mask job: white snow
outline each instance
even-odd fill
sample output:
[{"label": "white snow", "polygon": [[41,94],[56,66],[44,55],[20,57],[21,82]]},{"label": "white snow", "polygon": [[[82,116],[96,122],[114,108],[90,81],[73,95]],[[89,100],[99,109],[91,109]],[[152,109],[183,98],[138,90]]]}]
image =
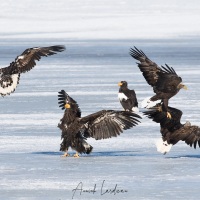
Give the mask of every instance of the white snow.
[{"label": "white snow", "polygon": [[200,6],[198,0],[194,0],[191,2],[184,0],[176,0],[176,3],[172,0],[163,3],[158,0],[151,0],[151,3],[147,0],[138,1],[134,0],[120,0],[118,1],[96,0],[95,3],[91,0],[84,0],[84,2],[77,0],[60,0],[56,3],[52,0],[44,0],[36,3],[34,0],[17,0],[14,2],[9,0],[1,3],[1,16],[0,27],[4,27],[0,31],[2,38],[45,38],[54,39],[58,38],[79,39],[109,39],[158,38],[171,38],[191,35],[196,37],[200,32],[200,28],[198,23],[200,19],[199,12]]}]

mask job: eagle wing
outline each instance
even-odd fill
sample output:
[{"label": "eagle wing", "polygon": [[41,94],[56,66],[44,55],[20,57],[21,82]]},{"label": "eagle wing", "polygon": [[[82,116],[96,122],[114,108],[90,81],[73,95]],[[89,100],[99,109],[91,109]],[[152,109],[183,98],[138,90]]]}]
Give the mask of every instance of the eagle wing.
[{"label": "eagle wing", "polygon": [[18,69],[20,73],[23,73],[31,70],[36,64],[36,59],[38,62],[41,58],[41,57],[45,56],[45,57],[56,54],[57,52],[61,52],[65,50],[65,46],[61,45],[56,45],[58,46],[41,47],[37,47],[26,49],[21,55],[16,58],[14,62],[14,66]]},{"label": "eagle wing", "polygon": [[69,103],[73,103],[78,105],[76,101],[65,92],[65,90],[61,90],[58,95],[58,100],[59,108],[60,106],[63,111],[65,108],[65,104]]},{"label": "eagle wing", "polygon": [[143,112],[147,117],[158,123],[160,123],[161,129],[161,133],[164,139],[170,144],[175,144],[179,141],[181,140],[192,147],[193,145],[195,149],[198,143],[199,148],[200,146],[200,128],[197,126],[191,126],[190,123],[181,124],[180,122],[182,115],[182,111],[178,109],[172,107],[168,107],[170,112],[172,116],[172,119],[167,118],[165,112],[160,112],[157,107],[154,107],[149,110]]},{"label": "eagle wing", "polygon": [[[172,132],[178,129],[183,126],[180,121],[182,116],[182,111],[178,109],[172,107],[168,107],[168,111],[169,111],[172,117],[171,119],[167,117],[166,112],[167,111],[160,111],[159,108],[159,106],[154,106],[156,107],[151,108],[148,110],[143,112],[147,117],[151,119],[155,122],[158,123],[160,123],[161,128],[166,129],[171,132]],[[162,106],[160,107],[161,109],[162,107]]]},{"label": "eagle wing", "polygon": [[142,73],[148,84],[155,88],[156,88],[156,90],[167,93],[169,92],[173,92],[177,89],[177,85],[182,81],[180,77],[178,76],[173,68],[168,66],[167,64],[164,66],[159,67],[156,63],[152,61],[146,56],[144,52],[134,47],[134,50],[132,47],[130,50],[130,55],[135,59],[141,62],[139,63],[137,63],[139,68]]},{"label": "eagle wing", "polygon": [[82,118],[80,120],[81,123],[85,124],[87,131],[89,135],[97,140],[101,139],[112,138],[110,137],[115,137],[121,133],[125,130],[137,125],[140,121],[136,118],[141,118],[140,116],[134,113],[129,112],[125,111],[104,110],[103,110],[101,111],[100,111]]},{"label": "eagle wing", "polygon": [[173,68],[168,66],[166,63],[164,68],[164,66],[160,66],[162,67],[162,72],[158,72],[158,77],[159,77],[155,85],[156,86],[156,90],[166,93],[173,93],[177,91],[177,87],[182,81],[181,77],[178,76]]},{"label": "eagle wing", "polygon": [[38,47],[26,49],[21,55],[16,58],[14,62],[10,63],[11,64],[7,67],[3,68],[0,69],[0,94],[3,96],[10,94],[12,92],[14,92],[19,82],[20,77],[20,73],[23,73],[31,70],[36,64],[35,60],[40,60],[42,56],[49,56],[55,54],[64,50],[65,50],[65,47],[61,45],[56,45],[58,46],[42,47]]},{"label": "eagle wing", "polygon": [[[178,142],[180,140],[185,141],[185,143],[191,146],[191,147],[193,146],[196,150],[197,143],[200,148],[200,128],[197,126],[193,126],[189,125],[189,126],[185,124],[184,126],[171,134],[170,137],[173,142]],[[174,140],[176,141],[173,141]]]},{"label": "eagle wing", "polygon": [[159,73],[162,73],[162,69],[155,63],[148,58],[143,51],[140,50],[135,47],[133,48],[135,49],[131,48],[130,51],[130,55],[135,59],[141,62],[139,63],[137,63],[139,68],[142,73],[148,84],[152,86],[152,87],[155,86],[159,77]]}]

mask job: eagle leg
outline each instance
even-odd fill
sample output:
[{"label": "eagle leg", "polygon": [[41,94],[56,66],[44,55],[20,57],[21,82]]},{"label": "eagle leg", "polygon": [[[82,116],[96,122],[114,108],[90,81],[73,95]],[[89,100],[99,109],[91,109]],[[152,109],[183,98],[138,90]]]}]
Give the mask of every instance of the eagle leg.
[{"label": "eagle leg", "polygon": [[167,113],[167,118],[171,119],[172,118],[170,113],[168,111]]},{"label": "eagle leg", "polygon": [[70,153],[69,155],[66,151],[61,157],[69,157],[70,155]]},{"label": "eagle leg", "polygon": [[157,109],[160,113],[161,112],[163,111],[162,106],[158,106]]},{"label": "eagle leg", "polygon": [[79,158],[80,157],[77,151],[76,154],[73,155],[73,157]]}]

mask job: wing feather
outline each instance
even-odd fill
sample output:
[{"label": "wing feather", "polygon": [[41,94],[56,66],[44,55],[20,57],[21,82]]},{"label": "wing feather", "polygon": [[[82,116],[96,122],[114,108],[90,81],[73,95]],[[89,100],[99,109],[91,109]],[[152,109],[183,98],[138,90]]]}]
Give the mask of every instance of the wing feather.
[{"label": "wing feather", "polygon": [[139,61],[138,66],[144,77],[149,85],[151,85],[155,89],[157,89],[153,91],[156,93],[158,92],[171,93],[176,93],[178,84],[181,82],[182,82],[182,80],[177,74],[173,68],[168,66],[166,63],[165,66],[163,66],[159,67],[156,63],[152,62],[141,50],[138,50],[135,46],[133,50],[133,48],[130,49],[130,55],[135,59]]},{"label": "wing feather", "polygon": [[149,85],[154,86],[155,86],[157,81],[159,77],[158,73],[160,72],[161,74],[162,70],[157,64],[153,62],[140,50],[138,50],[135,46],[134,48],[130,48],[130,55],[135,59],[141,62],[137,64],[140,70],[143,74],[144,77]]},{"label": "wing feather", "polygon": [[39,61],[43,56],[45,57],[53,55],[57,53],[65,50],[65,47],[61,45],[56,45],[58,46],[42,47],[38,47],[26,49],[22,54],[15,59],[15,62],[16,66],[20,71],[20,73],[23,73],[31,70],[36,64],[35,60]]},{"label": "wing feather", "polygon": [[137,125],[140,121],[137,119],[142,117],[134,113],[129,112],[125,111],[104,110],[103,110],[96,113],[87,116],[80,119],[80,122],[85,124],[86,122],[88,125],[88,131],[91,137],[92,137],[98,140],[99,139],[104,139],[112,137],[116,137],[118,135],[123,132],[123,130],[129,129]]}]

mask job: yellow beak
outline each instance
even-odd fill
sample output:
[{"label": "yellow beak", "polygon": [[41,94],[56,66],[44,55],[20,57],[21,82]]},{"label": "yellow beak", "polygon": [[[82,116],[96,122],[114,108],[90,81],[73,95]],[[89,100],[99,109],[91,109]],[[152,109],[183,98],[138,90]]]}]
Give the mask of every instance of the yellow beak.
[{"label": "yellow beak", "polygon": [[179,89],[183,89],[188,90],[187,86],[185,86],[185,85],[180,83],[178,86]]},{"label": "yellow beak", "polygon": [[65,108],[71,108],[70,104],[65,104]]},{"label": "yellow beak", "polygon": [[186,87],[184,84],[183,89],[188,90],[187,85]]},{"label": "yellow beak", "polygon": [[120,82],[119,81],[118,86],[122,86],[122,83]]}]

